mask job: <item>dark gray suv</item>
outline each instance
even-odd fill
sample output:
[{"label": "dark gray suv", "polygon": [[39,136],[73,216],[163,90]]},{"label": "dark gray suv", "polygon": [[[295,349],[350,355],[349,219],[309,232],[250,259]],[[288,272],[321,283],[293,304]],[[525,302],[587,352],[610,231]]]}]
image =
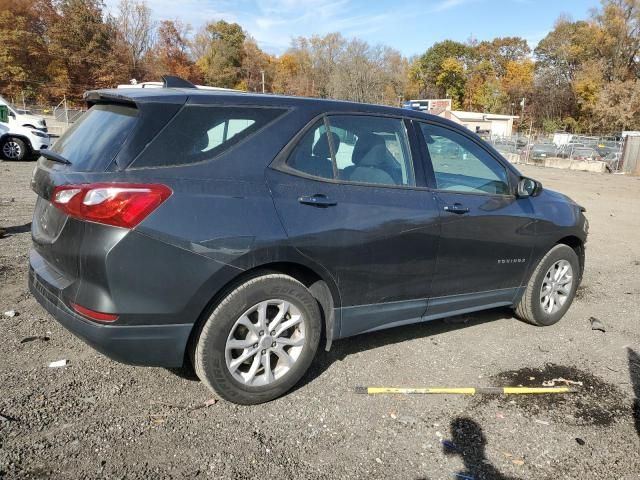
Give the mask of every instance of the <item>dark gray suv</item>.
[{"label": "dark gray suv", "polygon": [[581,207],[563,195],[542,188],[538,182],[521,176],[499,153],[468,130],[445,119],[410,110],[334,101],[212,91],[194,88],[177,78],[166,78],[166,88],[92,91],[85,95],[90,108],[39,160],[31,184],[38,197],[33,218],[29,284],[34,296],[63,325],[98,350],[119,361],[139,365],[178,367],[191,363],[200,379],[224,399],[245,404],[265,402],[285,393],[304,375],[321,343],[328,350],[333,340],[391,327],[500,306],[513,306],[521,318],[538,326],[556,323],[570,306],[582,276],[588,224]]}]

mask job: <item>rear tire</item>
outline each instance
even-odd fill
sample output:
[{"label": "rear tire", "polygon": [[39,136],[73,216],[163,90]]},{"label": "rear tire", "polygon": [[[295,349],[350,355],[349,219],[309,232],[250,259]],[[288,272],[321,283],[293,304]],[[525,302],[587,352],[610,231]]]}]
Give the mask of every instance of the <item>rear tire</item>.
[{"label": "rear tire", "polygon": [[21,161],[28,157],[30,151],[26,144],[22,139],[14,137],[9,137],[3,141],[0,147],[0,151],[4,159],[9,160]]},{"label": "rear tire", "polygon": [[566,245],[560,244],[553,247],[542,259],[531,276],[528,284],[522,297],[515,310],[518,317],[527,322],[537,326],[547,326],[555,324],[562,318],[569,308],[574,298],[580,279],[580,267],[579,260],[574,250]]},{"label": "rear tire", "polygon": [[238,404],[257,404],[272,400],[284,394],[298,382],[310,365],[317,350],[322,330],[320,309],[317,302],[304,285],[291,277],[280,274],[266,274],[251,279],[232,290],[215,308],[202,327],[193,352],[194,369],[201,381],[222,398]]}]

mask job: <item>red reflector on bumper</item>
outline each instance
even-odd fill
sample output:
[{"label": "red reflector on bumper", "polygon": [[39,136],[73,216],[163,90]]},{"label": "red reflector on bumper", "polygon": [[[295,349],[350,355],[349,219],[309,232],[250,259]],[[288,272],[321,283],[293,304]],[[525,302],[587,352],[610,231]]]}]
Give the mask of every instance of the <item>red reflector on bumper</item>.
[{"label": "red reflector on bumper", "polygon": [[71,303],[72,308],[78,313],[92,320],[104,322],[110,322],[114,321],[118,319],[118,315],[99,312],[92,310],[74,303]]}]

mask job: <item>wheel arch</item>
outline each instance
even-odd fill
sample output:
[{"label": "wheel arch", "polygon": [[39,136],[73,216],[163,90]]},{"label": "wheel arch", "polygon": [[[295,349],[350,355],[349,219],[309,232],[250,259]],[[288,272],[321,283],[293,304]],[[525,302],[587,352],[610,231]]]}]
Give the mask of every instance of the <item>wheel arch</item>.
[{"label": "wheel arch", "polygon": [[562,238],[557,241],[554,245],[562,244],[572,248],[578,257],[580,265],[580,272],[579,283],[581,282],[585,266],[585,245],[583,240],[578,237],[574,235],[570,235]]},{"label": "wheel arch", "polygon": [[26,147],[32,152],[33,151],[33,147],[29,138],[23,135],[9,132],[0,137],[0,142],[4,143],[7,140],[14,138],[20,139],[21,141],[25,142]]},{"label": "wheel arch", "polygon": [[333,339],[338,330],[339,325],[335,315],[336,307],[340,305],[339,291],[333,279],[321,274],[315,269],[307,265],[292,261],[274,261],[264,263],[243,271],[228,281],[210,300],[200,314],[193,327],[187,343],[187,349],[185,353],[185,361],[189,358],[204,324],[215,307],[233,290],[250,279],[270,273],[279,273],[290,276],[304,285],[318,302],[322,317],[322,336],[325,341],[325,348],[327,352],[331,347]]}]

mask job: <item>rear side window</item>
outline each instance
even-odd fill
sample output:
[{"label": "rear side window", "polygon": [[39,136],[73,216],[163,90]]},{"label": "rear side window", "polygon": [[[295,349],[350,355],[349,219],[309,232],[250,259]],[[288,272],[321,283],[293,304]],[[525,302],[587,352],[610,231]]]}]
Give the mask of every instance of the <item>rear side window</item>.
[{"label": "rear side window", "polygon": [[273,108],[206,106],[185,106],[167,125],[133,163],[134,168],[157,166],[172,166],[190,164],[210,159],[224,152],[242,140],[250,136],[270,122],[283,114],[286,110]]},{"label": "rear side window", "polygon": [[119,151],[123,143],[136,124],[138,111],[133,107],[109,104],[100,104],[92,107],[77,121],[54,143],[52,150],[62,155],[72,163],[70,168],[76,171],[104,171],[111,163]]}]

